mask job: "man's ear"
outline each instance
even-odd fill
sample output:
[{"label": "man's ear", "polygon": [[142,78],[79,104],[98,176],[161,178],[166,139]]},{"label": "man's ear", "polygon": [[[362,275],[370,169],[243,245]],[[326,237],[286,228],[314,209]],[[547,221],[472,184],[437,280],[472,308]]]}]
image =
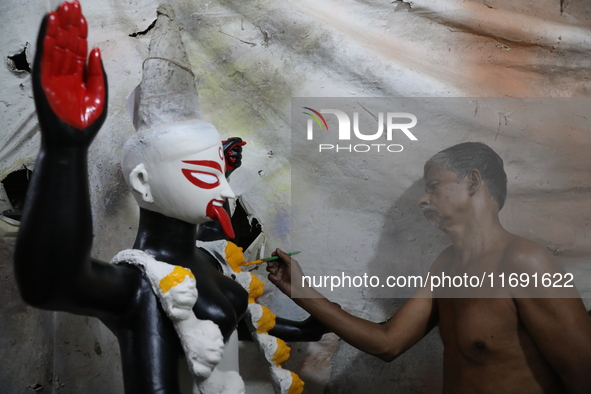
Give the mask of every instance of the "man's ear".
[{"label": "man's ear", "polygon": [[476,169],[472,169],[466,176],[466,178],[468,182],[468,189],[471,196],[475,194],[476,192],[481,186],[483,182],[482,179],[480,172]]},{"label": "man's ear", "polygon": [[131,172],[129,178],[132,189],[140,194],[142,199],[144,202],[153,203],[154,201],[151,191],[149,183],[149,176],[148,172],[143,163],[136,166]]}]

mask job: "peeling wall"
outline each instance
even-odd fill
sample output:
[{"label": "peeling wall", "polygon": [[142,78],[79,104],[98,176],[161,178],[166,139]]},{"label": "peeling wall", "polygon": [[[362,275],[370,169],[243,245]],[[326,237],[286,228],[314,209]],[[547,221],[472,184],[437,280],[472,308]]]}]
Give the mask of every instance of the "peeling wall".
[{"label": "peeling wall", "polygon": [[[384,0],[303,0],[295,2],[219,0],[203,1],[170,0],[179,18],[193,70],[198,77],[203,116],[216,125],[223,137],[240,136],[247,141],[242,168],[232,176],[232,187],[263,226],[266,254],[277,246],[290,250],[291,164],[301,159],[290,156],[290,97],[482,97],[486,96],[539,97],[589,96],[590,92],[591,4],[585,0],[487,0],[483,1],[439,0],[398,1]],[[368,183],[367,187],[380,196],[393,196],[386,207],[371,205],[354,214],[369,227],[363,230],[371,248],[381,253],[405,247],[404,258],[421,256],[423,265],[447,243],[444,236],[433,231],[413,207],[422,187],[418,182],[424,160],[436,151],[466,139],[490,142],[509,163],[509,199],[502,218],[507,227],[559,251],[569,262],[585,271],[590,252],[587,231],[590,180],[588,170],[589,126],[583,121],[566,131],[558,118],[555,123],[515,129],[509,109],[501,114],[481,108],[478,123],[461,113],[442,126],[448,134],[433,135],[387,183]],[[0,337],[0,393],[28,393],[38,383],[46,393],[120,393],[121,381],[117,346],[111,334],[94,319],[34,310],[21,304],[12,279],[11,260],[15,229],[6,224],[0,243],[2,298]],[[135,131],[124,107],[125,98],[139,83],[158,1],[145,0],[81,2],[89,23],[89,45],[100,47],[109,80],[109,117],[91,148],[89,169],[95,231],[93,256],[105,260],[132,244],[137,224],[137,209],[125,186],[119,166],[122,144]],[[441,384],[441,344],[435,332],[393,364],[385,364],[360,353],[330,335],[318,344],[294,345],[290,368],[300,373],[311,393],[340,393],[378,391],[437,393]],[[24,165],[33,169],[39,138],[28,72],[10,71],[7,58],[25,49],[31,62],[39,21],[55,0],[23,2],[6,0],[0,4],[0,46],[5,63],[0,68],[0,179]],[[398,308],[400,300],[360,298],[342,305],[345,309],[375,321],[385,320]],[[246,343],[240,359],[250,393],[267,393],[272,389],[264,372],[256,369],[256,356]],[[329,245],[332,260],[324,262],[326,270],[339,271],[342,261],[361,270],[379,264],[371,258],[349,261],[344,244]],[[262,300],[287,317],[305,317],[290,301],[272,289]],[[343,192],[329,185],[316,191],[325,199]],[[364,199],[365,189],[349,190],[351,201]],[[408,233],[428,235],[426,243],[416,243]],[[333,212],[347,219],[351,207]],[[354,170],[343,161],[342,172]],[[2,211],[9,205],[0,197]],[[584,106],[576,115],[585,116]]]}]

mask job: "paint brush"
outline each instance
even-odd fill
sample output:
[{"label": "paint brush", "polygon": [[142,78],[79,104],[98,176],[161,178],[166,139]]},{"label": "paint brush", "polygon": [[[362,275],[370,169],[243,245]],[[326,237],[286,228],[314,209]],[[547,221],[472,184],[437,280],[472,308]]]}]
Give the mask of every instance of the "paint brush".
[{"label": "paint brush", "polygon": [[[266,262],[278,260],[279,258],[279,256],[273,256],[263,259],[261,259],[246,263],[242,264],[242,266],[245,266],[259,264]],[[301,251],[295,251],[293,252],[288,253],[286,254],[290,256],[295,255],[301,253]]]}]

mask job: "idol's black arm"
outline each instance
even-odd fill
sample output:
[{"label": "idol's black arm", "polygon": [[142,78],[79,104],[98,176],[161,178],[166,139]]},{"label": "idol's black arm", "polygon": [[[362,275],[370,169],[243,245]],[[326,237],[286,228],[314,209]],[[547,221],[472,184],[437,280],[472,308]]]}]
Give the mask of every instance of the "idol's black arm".
[{"label": "idol's black arm", "polygon": [[[279,317],[276,318],[276,324],[273,329],[269,331],[269,334],[288,342],[310,342],[320,340],[324,334],[328,332],[327,328],[315,318],[311,316],[302,321],[295,321],[286,319]],[[243,318],[240,322],[237,329],[240,341],[252,341],[252,337],[246,323]]]},{"label": "idol's black arm", "polygon": [[328,332],[327,328],[315,318],[310,315],[308,318],[302,321],[294,321],[278,317],[276,319],[276,324],[273,329],[269,331],[269,334],[280,338],[289,342],[307,342],[320,340],[324,334]]},{"label": "idol's black arm", "polygon": [[[52,58],[43,60],[44,52],[52,44],[45,42],[51,40],[57,14],[45,16],[40,29],[32,76],[35,101],[42,135],[41,148],[31,180],[15,250],[15,272],[21,295],[26,302],[40,308],[67,311],[92,315],[99,315],[123,312],[138,286],[138,276],[131,271],[91,260],[92,226],[87,171],[87,157],[88,147],[103,123],[107,113],[107,81],[98,50],[92,50],[87,68],[81,72],[75,67],[68,67],[66,60],[57,58],[55,48],[51,48],[54,53]],[[93,100],[80,102],[79,96],[88,93]],[[67,88],[82,85],[87,88],[72,92]],[[83,39],[75,35],[70,44]],[[43,67],[52,69],[42,77]],[[45,92],[53,97],[51,106]]]}]

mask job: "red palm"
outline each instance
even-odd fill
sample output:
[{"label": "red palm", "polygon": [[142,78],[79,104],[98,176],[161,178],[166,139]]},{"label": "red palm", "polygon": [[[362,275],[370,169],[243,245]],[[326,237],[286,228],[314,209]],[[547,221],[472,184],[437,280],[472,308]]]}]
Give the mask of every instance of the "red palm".
[{"label": "red palm", "polygon": [[63,3],[55,12],[51,12],[48,18],[41,62],[41,84],[49,105],[57,117],[69,125],[81,130],[92,124],[103,113],[106,98],[105,81],[99,50],[95,48],[91,51],[88,61],[88,67],[86,67],[87,41],[88,26],[86,20],[82,14],[80,5],[77,0],[72,3]]}]

